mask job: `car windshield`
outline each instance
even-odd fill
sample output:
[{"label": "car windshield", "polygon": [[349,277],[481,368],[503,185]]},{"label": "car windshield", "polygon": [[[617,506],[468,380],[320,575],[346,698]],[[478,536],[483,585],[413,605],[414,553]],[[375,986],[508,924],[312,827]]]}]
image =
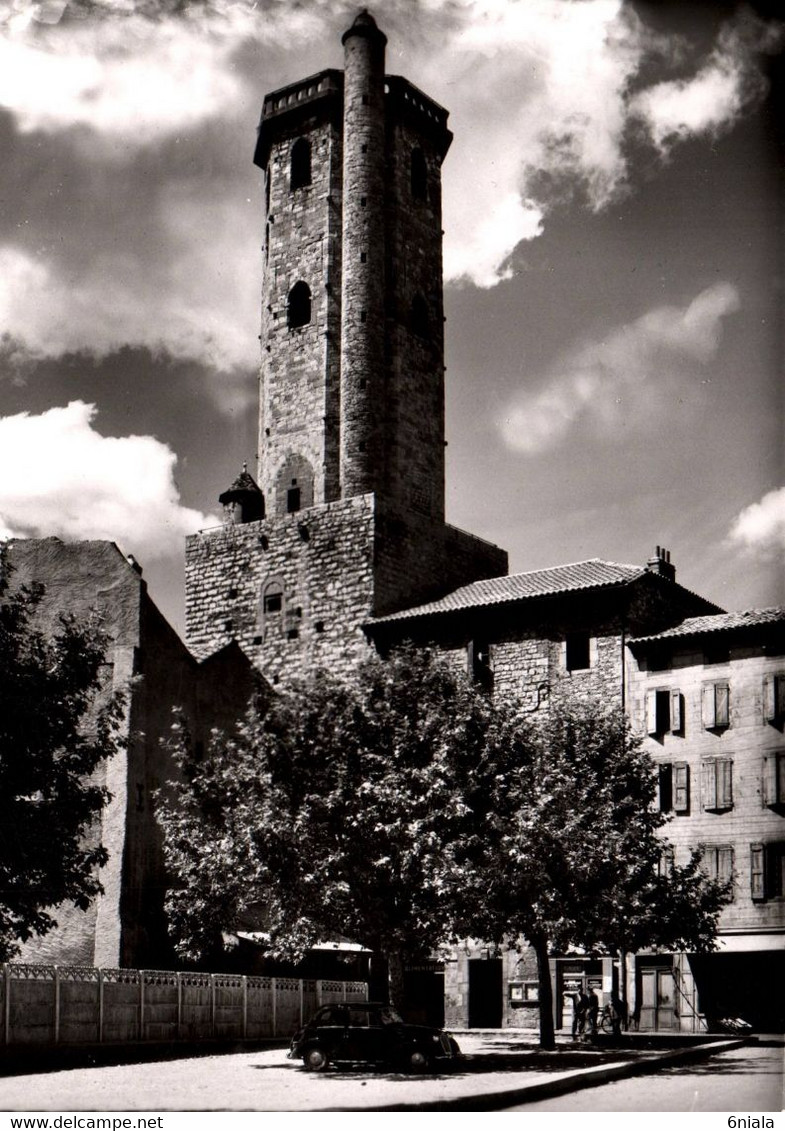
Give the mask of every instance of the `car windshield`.
[{"label": "car windshield", "polygon": [[382,1025],[391,1024],[402,1024],[403,1020],[397,1011],[390,1007],[386,1006],[379,1010],[379,1015]]}]

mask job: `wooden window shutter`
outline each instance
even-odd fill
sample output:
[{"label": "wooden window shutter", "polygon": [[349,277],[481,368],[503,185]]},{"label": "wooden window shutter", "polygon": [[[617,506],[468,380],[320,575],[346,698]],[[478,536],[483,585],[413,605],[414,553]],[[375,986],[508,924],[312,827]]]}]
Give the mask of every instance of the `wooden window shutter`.
[{"label": "wooden window shutter", "polygon": [[716,684],[714,688],[715,692],[715,727],[727,727],[730,725],[729,704],[729,684]]},{"label": "wooden window shutter", "polygon": [[716,808],[717,795],[717,784],[716,763],[712,761],[705,761],[702,766],[702,798],[703,808],[707,810],[711,810]]},{"label": "wooden window shutter", "polygon": [[671,692],[670,703],[670,728],[672,732],[679,733],[683,730],[682,707],[682,699],[680,691],[675,690]]},{"label": "wooden window shutter", "polygon": [[750,844],[750,861],[751,895],[752,899],[757,900],[761,900],[765,899],[765,867],[764,846],[761,844]]},{"label": "wooden window shutter", "polygon": [[647,733],[651,735],[657,734],[657,694],[656,690],[648,690],[646,693],[646,725]]},{"label": "wooden window shutter", "polygon": [[774,677],[775,691],[775,700],[774,705],[777,718],[782,718],[785,714],[785,675],[778,675]]},{"label": "wooden window shutter", "polygon": [[727,809],[732,807],[733,802],[732,781],[732,773],[733,763],[731,759],[723,759],[716,762],[716,770],[717,808]]},{"label": "wooden window shutter", "polygon": [[715,689],[713,684],[702,687],[702,719],[703,727],[707,729],[713,728],[716,724],[715,699]]},{"label": "wooden window shutter", "polygon": [[763,756],[762,763],[761,794],[763,806],[770,806],[776,804],[776,795],[777,785],[776,776],[777,772],[776,755],[770,754]]},{"label": "wooden window shutter", "polygon": [[777,713],[777,681],[775,675],[766,675],[763,681],[763,712],[764,720],[769,721],[775,720]]},{"label": "wooden window shutter", "polygon": [[685,762],[678,762],[673,764],[673,809],[677,812],[687,812],[689,809],[689,765]]},{"label": "wooden window shutter", "polygon": [[772,756],[776,766],[775,781],[775,795],[776,803],[780,805],[785,804],[785,753],[780,752]]},{"label": "wooden window shutter", "polygon": [[722,882],[726,882],[733,879],[733,849],[729,846],[722,846],[717,849],[717,878]]}]

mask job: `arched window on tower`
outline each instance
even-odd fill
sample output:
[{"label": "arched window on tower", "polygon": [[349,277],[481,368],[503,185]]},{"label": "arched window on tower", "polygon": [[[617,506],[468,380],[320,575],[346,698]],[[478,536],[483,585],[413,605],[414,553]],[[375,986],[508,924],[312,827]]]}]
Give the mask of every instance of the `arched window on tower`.
[{"label": "arched window on tower", "polygon": [[411,306],[411,328],[414,333],[419,336],[425,338],[429,337],[429,315],[428,308],[425,298],[420,294],[416,294],[413,299]]},{"label": "arched window on tower", "polygon": [[427,169],[425,157],[421,148],[417,147],[411,151],[411,165],[410,169],[411,183],[411,193],[414,198],[420,200],[427,200]]},{"label": "arched window on tower", "polygon": [[299,138],[293,145],[291,151],[290,180],[290,190],[294,191],[311,184],[311,149],[310,142],[304,138]]},{"label": "arched window on tower", "polygon": [[301,327],[311,323],[311,293],[307,284],[303,281],[299,281],[292,287],[287,300],[287,324],[290,329]]}]

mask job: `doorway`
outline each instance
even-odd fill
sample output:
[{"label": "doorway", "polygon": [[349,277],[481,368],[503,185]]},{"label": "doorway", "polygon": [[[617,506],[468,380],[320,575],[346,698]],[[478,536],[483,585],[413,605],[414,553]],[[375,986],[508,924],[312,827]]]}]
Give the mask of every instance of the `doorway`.
[{"label": "doorway", "polygon": [[479,959],[469,960],[469,1012],[468,1023],[470,1028],[501,1028],[503,1015],[502,978],[502,959]]},{"label": "doorway", "polygon": [[639,1026],[641,1030],[670,1030],[676,1028],[675,993],[675,982],[673,970],[669,968],[645,968],[640,969],[640,1019]]}]

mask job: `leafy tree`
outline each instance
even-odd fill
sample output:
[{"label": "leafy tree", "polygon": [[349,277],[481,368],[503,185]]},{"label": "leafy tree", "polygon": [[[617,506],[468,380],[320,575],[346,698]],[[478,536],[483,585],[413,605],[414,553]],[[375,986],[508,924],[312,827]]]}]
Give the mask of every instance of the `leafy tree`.
[{"label": "leafy tree", "polygon": [[597,953],[621,954],[647,947],[703,952],[712,949],[719,914],[728,897],[728,886],[708,881],[701,872],[699,850],[686,863],[676,864],[661,831],[667,819],[655,806],[656,782],[652,763],[621,712],[605,712],[596,705],[589,708],[554,707],[539,733],[535,756],[521,763],[510,778],[503,809],[497,815],[496,836],[488,841],[484,865],[473,874],[480,887],[472,904],[476,912],[465,924],[473,934],[498,940],[529,941],[535,952],[538,965],[541,1045],[554,1047],[552,992],[548,956],[576,945]]},{"label": "leafy tree", "polygon": [[349,935],[387,956],[391,1001],[402,1008],[404,957],[426,953],[449,936],[457,905],[464,916],[467,883],[504,789],[504,766],[520,757],[523,737],[514,716],[495,706],[463,676],[425,652],[405,648],[386,661],[371,659],[350,683],[341,683],[322,672],[280,694],[258,699],[235,737],[216,735],[207,754],[197,758],[182,727],[175,736],[174,753],[183,773],[161,808],[167,862],[179,885],[169,892],[167,910],[179,953],[188,960],[200,960],[218,944],[221,932],[237,922],[249,906],[261,906],[273,953],[294,959],[325,934]]},{"label": "leafy tree", "polygon": [[117,729],[122,712],[122,696],[111,697],[100,710],[96,707],[107,640],[94,622],[81,624],[72,616],[62,615],[55,630],[46,634],[35,627],[35,617],[45,591],[38,585],[10,590],[8,565],[0,551],[0,959],[7,960],[19,952],[21,942],[50,931],[58,925],[50,909],[68,901],[83,910],[102,889],[96,873],[108,856],[96,839],[91,825],[110,795],[91,776],[102,761],[112,755],[118,747]]}]

